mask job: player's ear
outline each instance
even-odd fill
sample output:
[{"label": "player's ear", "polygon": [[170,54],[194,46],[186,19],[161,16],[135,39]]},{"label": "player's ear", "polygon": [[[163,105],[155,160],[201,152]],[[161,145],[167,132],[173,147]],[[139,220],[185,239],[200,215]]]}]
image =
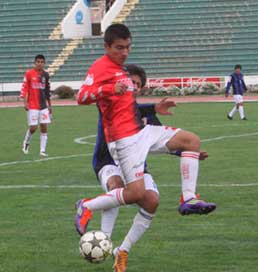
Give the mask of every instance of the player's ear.
[{"label": "player's ear", "polygon": [[108,43],[104,42],[104,47],[105,49],[109,49],[110,47],[110,45]]}]

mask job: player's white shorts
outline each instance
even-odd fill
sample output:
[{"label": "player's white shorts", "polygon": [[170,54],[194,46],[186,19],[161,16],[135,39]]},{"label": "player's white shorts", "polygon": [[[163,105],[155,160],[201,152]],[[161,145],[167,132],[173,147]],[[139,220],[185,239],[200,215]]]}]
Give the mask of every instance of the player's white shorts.
[{"label": "player's white shorts", "polygon": [[40,122],[40,124],[44,124],[51,123],[50,115],[49,112],[48,108],[44,108],[46,109],[40,110],[31,109],[27,111],[27,117],[28,125],[31,126],[38,125]]},{"label": "player's white shorts", "polygon": [[236,104],[244,103],[243,102],[243,96],[241,95],[233,95],[234,100]]},{"label": "player's white shorts", "polygon": [[[108,192],[107,183],[109,178],[113,176],[120,176],[122,180],[124,180],[120,167],[113,165],[106,165],[99,171],[98,176],[98,178],[102,187],[105,192]],[[145,173],[144,176],[145,189],[147,190],[151,190],[159,194],[159,192],[157,186],[154,181],[152,177],[149,173]]]},{"label": "player's white shorts", "polygon": [[146,125],[143,129],[136,134],[116,141],[108,144],[109,151],[114,160],[117,161],[121,168],[125,178],[125,182],[128,183],[135,181],[142,178],[144,174],[144,166],[146,158],[149,152],[152,153],[169,153],[166,143],[178,133],[181,129],[164,126],[160,126]]}]

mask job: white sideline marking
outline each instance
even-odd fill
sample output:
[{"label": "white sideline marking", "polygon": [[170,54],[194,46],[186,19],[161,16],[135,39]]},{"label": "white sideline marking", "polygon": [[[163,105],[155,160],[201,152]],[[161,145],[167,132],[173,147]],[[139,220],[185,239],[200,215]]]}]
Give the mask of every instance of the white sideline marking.
[{"label": "white sideline marking", "polygon": [[74,155],[62,156],[50,157],[34,160],[30,160],[18,161],[8,162],[0,163],[0,167],[5,166],[20,164],[33,163],[48,161],[53,160],[66,159],[80,157],[92,156],[92,154],[90,153],[86,154],[80,154]]},{"label": "white sideline marking", "polygon": [[[92,189],[101,188],[101,186],[99,185],[0,185],[0,190],[9,189],[84,189]],[[200,187],[230,187],[254,187],[258,186],[258,183],[252,183],[244,184],[236,183],[238,184],[231,183],[233,184],[201,184],[197,186]],[[182,187],[179,183],[178,185],[172,184],[160,184],[162,185],[158,185],[158,187]]]}]

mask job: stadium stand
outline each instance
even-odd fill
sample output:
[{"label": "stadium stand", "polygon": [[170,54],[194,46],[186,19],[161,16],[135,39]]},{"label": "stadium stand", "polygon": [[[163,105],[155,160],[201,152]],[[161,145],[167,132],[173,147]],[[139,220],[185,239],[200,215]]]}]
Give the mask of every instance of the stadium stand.
[{"label": "stadium stand", "polygon": [[[150,77],[155,78],[165,77],[198,76],[224,76],[229,74],[234,64],[239,63],[243,65],[245,73],[251,75],[257,74],[258,68],[258,2],[254,0],[241,1],[237,0],[162,0],[158,1],[150,0],[130,0],[115,22],[122,22],[128,25],[133,35],[133,43],[132,52],[128,61],[142,65]],[[23,71],[30,65],[32,57],[39,52],[46,55],[48,63],[52,63],[57,56],[70,41],[64,40],[50,40],[49,35],[60,22],[75,1],[41,0],[37,1],[29,0],[19,1],[7,0],[0,4],[1,11],[0,18],[0,82],[16,82],[21,80]],[[103,37],[93,37],[79,41],[74,48],[72,53],[60,68],[53,72],[52,81],[73,80],[82,80],[89,65],[98,57],[103,54]]]},{"label": "stadium stand", "polygon": [[67,40],[49,40],[49,35],[53,29],[62,19],[77,0],[65,0],[61,1],[57,0],[37,0],[39,1],[27,0],[16,1],[10,0],[5,0],[0,2],[0,41],[0,82],[18,82],[22,81],[24,71],[31,66],[34,56],[39,53],[46,55],[48,63],[51,63],[56,57],[56,56],[69,41]]}]

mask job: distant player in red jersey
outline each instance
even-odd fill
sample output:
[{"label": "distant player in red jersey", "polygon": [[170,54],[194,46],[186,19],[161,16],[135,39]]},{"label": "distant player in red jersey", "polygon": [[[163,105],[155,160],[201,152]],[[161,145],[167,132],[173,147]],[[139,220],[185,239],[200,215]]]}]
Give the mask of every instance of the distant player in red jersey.
[{"label": "distant player in red jersey", "polygon": [[[197,198],[196,193],[196,189],[199,166],[200,144],[200,140],[198,136],[190,132],[175,128],[164,126],[143,125],[136,103],[134,92],[134,86],[126,71],[123,66],[129,54],[131,46],[131,35],[129,30],[124,24],[113,24],[107,28],[104,37],[106,54],[102,57],[95,61],[88,71],[85,81],[78,94],[78,104],[87,104],[96,103],[101,113],[105,136],[110,153],[115,161],[119,162],[125,181],[125,187],[112,190],[105,194],[92,199],[82,199],[77,202],[77,213],[75,222],[78,233],[82,234],[86,232],[87,226],[92,217],[93,212],[97,210],[103,210],[117,207],[122,205],[136,203],[141,207],[141,214],[135,218],[140,230],[147,221],[153,219],[153,211],[149,205],[152,201],[145,197],[144,170],[144,163],[149,152],[158,153],[167,153],[178,150],[181,151],[181,173],[183,201],[179,207],[179,211],[182,215],[193,214],[207,214],[211,212],[216,208],[216,204],[206,202]],[[115,261],[114,268],[116,272],[122,272],[126,271],[128,252],[123,249],[119,249]]]},{"label": "distant player in red jersey", "polygon": [[24,107],[27,112],[27,119],[29,127],[25,135],[23,146],[22,150],[24,154],[29,154],[29,149],[30,141],[32,136],[35,132],[40,123],[40,156],[47,156],[46,152],[47,138],[47,124],[51,123],[50,116],[52,113],[50,97],[50,86],[49,75],[44,69],[45,61],[45,57],[42,55],[36,55],[34,62],[34,68],[27,70],[25,74],[23,83],[20,95],[24,102]]}]

